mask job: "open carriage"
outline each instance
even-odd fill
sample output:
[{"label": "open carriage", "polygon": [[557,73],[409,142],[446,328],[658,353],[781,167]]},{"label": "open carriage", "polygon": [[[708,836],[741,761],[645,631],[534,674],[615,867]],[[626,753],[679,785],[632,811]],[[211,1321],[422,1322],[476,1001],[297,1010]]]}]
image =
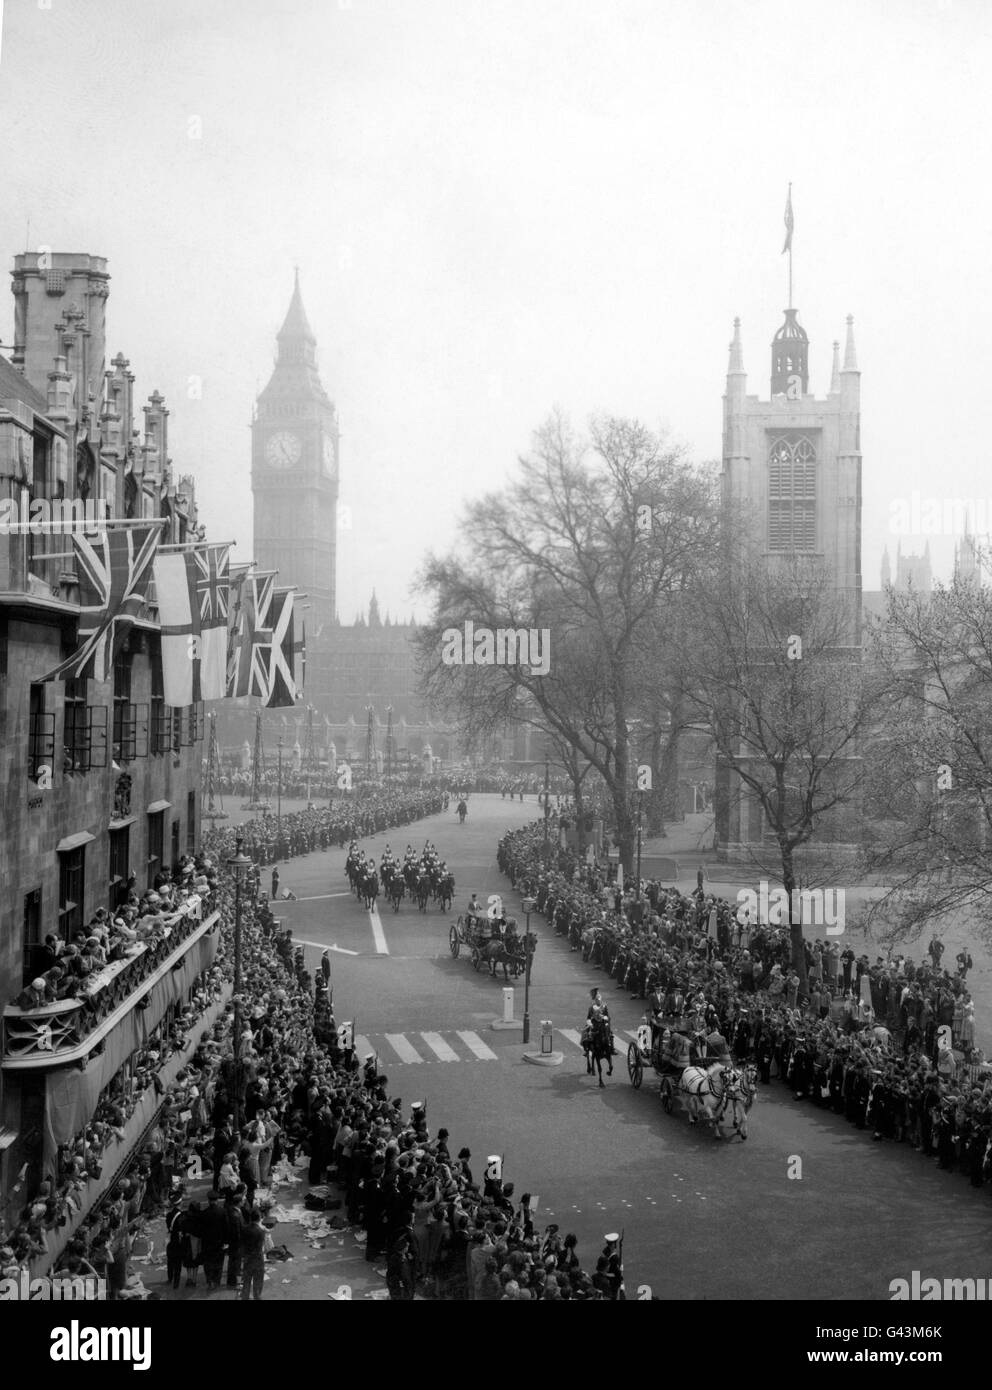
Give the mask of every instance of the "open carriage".
[{"label": "open carriage", "polygon": [[457,959],[463,946],[469,952],[472,965],[477,971],[486,967],[495,978],[496,966],[503,966],[505,976],[509,975],[515,978],[525,970],[526,960],[523,941],[519,937],[505,938],[493,930],[494,922],[484,915],[462,914],[451,926],[449,932],[449,947],[453,958]]},{"label": "open carriage", "polygon": [[630,1043],[627,1054],[627,1066],[630,1083],[636,1089],[640,1089],[645,1071],[649,1068],[660,1077],[659,1094],[663,1109],[670,1115],[679,1104],[687,1111],[690,1125],[695,1125],[700,1118],[712,1126],[715,1137],[723,1138],[723,1124],[729,1124],[742,1140],[747,1139],[747,1118],[755,1096],[755,1070],[752,1065],[738,1069],[724,1059],[707,1058],[685,1066],[667,1059],[660,1051],[652,1052],[651,1026],[645,1021],[638,1026],[636,1040]]}]

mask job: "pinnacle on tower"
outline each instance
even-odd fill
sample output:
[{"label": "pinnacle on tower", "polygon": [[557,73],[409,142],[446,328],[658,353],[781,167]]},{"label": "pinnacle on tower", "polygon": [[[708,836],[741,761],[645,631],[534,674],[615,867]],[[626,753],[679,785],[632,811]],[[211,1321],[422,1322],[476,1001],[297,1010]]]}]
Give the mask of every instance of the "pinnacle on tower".
[{"label": "pinnacle on tower", "polygon": [[741,320],[738,316],[734,321],[734,336],[729,349],[729,356],[728,375],[744,373],[742,346],[740,331]]},{"label": "pinnacle on tower", "polygon": [[854,320],[852,315],[847,315],[847,330],[843,371],[858,371],[853,326]]},{"label": "pinnacle on tower", "polygon": [[835,340],[832,345],[833,353],[831,379],[829,391],[829,395],[835,395],[840,393],[840,342]]}]

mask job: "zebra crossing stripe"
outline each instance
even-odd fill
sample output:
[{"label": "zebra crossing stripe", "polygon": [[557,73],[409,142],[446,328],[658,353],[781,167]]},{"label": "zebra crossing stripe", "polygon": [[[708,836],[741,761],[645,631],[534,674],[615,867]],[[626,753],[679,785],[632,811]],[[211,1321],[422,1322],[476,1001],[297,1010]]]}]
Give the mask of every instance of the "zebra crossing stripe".
[{"label": "zebra crossing stripe", "polygon": [[569,1029],[561,1029],[557,1030],[560,1035],[581,1049],[581,1036],[578,1031]]},{"label": "zebra crossing stripe", "polygon": [[355,1055],[364,1061],[367,1056],[376,1054],[377,1050],[368,1038],[364,1035],[357,1035],[355,1039]]},{"label": "zebra crossing stripe", "polygon": [[423,1059],[403,1034],[385,1034],[385,1038],[403,1063],[421,1063]]},{"label": "zebra crossing stripe", "polygon": [[469,1031],[457,1031],[457,1035],[479,1060],[498,1060],[496,1052],[489,1048],[475,1032]]},{"label": "zebra crossing stripe", "polygon": [[431,1032],[423,1032],[419,1035],[441,1062],[458,1062],[460,1059],[458,1055],[442,1037],[439,1033]]}]

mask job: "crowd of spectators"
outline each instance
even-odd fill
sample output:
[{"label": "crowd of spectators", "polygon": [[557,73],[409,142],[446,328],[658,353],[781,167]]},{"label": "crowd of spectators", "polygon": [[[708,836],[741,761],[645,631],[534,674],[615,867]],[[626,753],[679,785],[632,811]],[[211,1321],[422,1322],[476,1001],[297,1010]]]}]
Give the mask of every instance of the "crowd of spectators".
[{"label": "crowd of spectators", "polygon": [[805,940],[805,983],[794,968],[789,927],[753,921],[735,905],[702,889],[688,895],[654,881],[621,892],[606,867],[584,864],[555,842],[546,860],[543,823],[509,833],[500,842],[497,861],[516,887],[535,899],[537,911],[592,965],[605,969],[630,996],[650,1001],[649,1012],[690,1037],[694,1061],[706,1057],[706,1038],[716,1029],[738,1060],[755,1062],[762,1083],[778,1077],[789,1086],[795,1098],[844,1114],[857,1128],[870,1130],[875,1139],[908,1143],[946,1169],[958,1168],[978,1188],[992,1178],[992,1068],[975,1045],[974,1004],[966,984],[972,956],[963,949],[950,969],[941,940],[935,934],[922,961],[897,952],[871,959],[834,940]]},{"label": "crowd of spectators", "polygon": [[[315,1204],[344,1205],[347,1220],[384,1278],[391,1298],[497,1299],[510,1301],[617,1298],[622,1284],[621,1251],[609,1242],[589,1273],[580,1266],[576,1237],[534,1225],[528,1195],[515,1202],[513,1186],[489,1170],[475,1178],[468,1148],[453,1158],[447,1129],[431,1137],[422,1103],[404,1107],[370,1057],[363,1063],[336,1027],[327,978],[313,979],[262,890],[257,866],[268,861],[272,825],[256,822],[208,831],[198,856],[182,861],[135,904],[137,916],[118,914],[125,927],[174,910],[194,890],[219,913],[220,944],[214,964],[107,1086],[86,1129],[59,1150],[52,1173],[32,1196],[13,1232],[0,1231],[0,1276],[45,1255],[45,1231],[57,1228],[83,1205],[86,1184],[103,1178],[105,1161],[142,1096],[152,1087],[162,1102],[142,1148],[66,1244],[60,1271],[105,1277],[112,1298],[126,1297],[135,1279],[130,1263],[150,1217],[165,1215],[168,1287],[197,1284],[201,1269],[208,1290],[224,1285],[246,1298],[261,1297],[273,1202],[268,1189],[274,1171],[304,1160]],[[202,1037],[171,1085],[162,1086],[161,1066],[193,1037],[206,1008],[218,1002],[231,975],[236,890],[227,864],[240,834],[255,863],[242,888],[242,1033],[237,1064],[234,1059],[234,1000]],[[374,795],[343,817],[346,839],[370,828],[401,824],[440,808],[440,792]],[[283,854],[321,846],[321,833],[335,826],[332,812],[301,812],[284,819]],[[100,913],[87,932],[104,951],[118,929],[114,918]],[[210,1179],[206,1202],[188,1195],[191,1180],[203,1173]],[[330,1184],[339,1186],[340,1198],[325,1198]]]}]

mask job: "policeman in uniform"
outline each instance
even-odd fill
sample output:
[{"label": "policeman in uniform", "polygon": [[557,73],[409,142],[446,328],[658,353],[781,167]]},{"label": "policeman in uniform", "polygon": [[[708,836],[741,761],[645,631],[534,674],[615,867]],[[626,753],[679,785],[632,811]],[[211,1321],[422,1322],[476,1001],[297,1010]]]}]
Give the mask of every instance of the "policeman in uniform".
[{"label": "policeman in uniform", "polygon": [[610,1285],[610,1298],[615,1301],[618,1299],[623,1282],[623,1269],[619,1247],[620,1239],[620,1233],[607,1233],[604,1238],[606,1242],[603,1249],[602,1255],[607,1261],[605,1272]]}]

